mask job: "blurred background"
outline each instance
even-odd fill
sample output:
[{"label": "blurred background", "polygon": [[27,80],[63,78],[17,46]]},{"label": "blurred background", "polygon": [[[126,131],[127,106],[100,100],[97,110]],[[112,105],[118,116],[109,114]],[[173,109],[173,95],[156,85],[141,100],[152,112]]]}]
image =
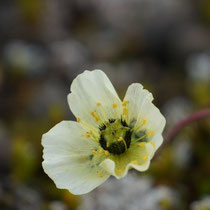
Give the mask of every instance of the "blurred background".
[{"label": "blurred background", "polygon": [[165,130],[166,134],[176,122],[195,111],[210,106],[210,0],[204,0],[66,0],[0,0],[0,210],[135,210],[182,210],[187,209],[198,210],[210,209],[210,119],[201,120],[182,130],[179,134],[152,163],[150,169],[144,173],[139,173],[131,171],[127,177],[119,181],[111,178],[104,184],[92,192],[83,196],[75,196],[64,190],[57,189],[51,179],[44,173],[41,165],[42,155],[41,136],[57,123],[63,120],[75,120],[68,107],[66,97],[70,90],[70,84],[75,77],[86,69],[102,69],[109,77],[116,88],[122,99],[128,85],[134,82],[139,82],[152,92],[155,98],[154,102],[161,110],[167,119],[167,125]]}]

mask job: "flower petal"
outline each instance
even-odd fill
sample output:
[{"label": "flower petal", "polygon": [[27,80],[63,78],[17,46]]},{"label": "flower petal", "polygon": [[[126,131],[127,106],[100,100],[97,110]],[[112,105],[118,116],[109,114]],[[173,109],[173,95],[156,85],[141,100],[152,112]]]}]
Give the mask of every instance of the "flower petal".
[{"label": "flower petal", "polygon": [[155,135],[157,133],[162,133],[163,130],[165,126],[166,122],[166,121],[164,117],[160,112],[158,108],[152,103],[146,100],[142,107],[140,111],[140,117],[137,122],[137,124],[139,123],[140,125],[142,119],[146,120],[146,122],[145,127],[146,127],[148,131],[154,131]]},{"label": "flower petal", "polygon": [[139,83],[132,83],[128,88],[125,97],[124,96],[124,101],[128,100],[129,102],[129,120],[130,118],[129,124],[131,123],[135,123],[141,115],[140,110],[141,112],[142,107],[145,102],[145,101],[152,102],[153,98],[152,94],[147,91],[148,90],[143,89],[143,86]]},{"label": "flower petal", "polygon": [[48,175],[55,183],[58,188],[67,189],[74,194],[83,194],[88,192],[95,188],[104,182],[110,175],[100,167],[95,164],[93,155],[92,151],[97,149],[99,145],[96,141],[84,137],[80,134],[84,131],[79,124],[75,122],[69,121],[62,121],[62,122],[53,127],[50,131],[43,135],[42,140],[42,144],[44,148],[43,157],[44,158],[43,165],[44,170]]},{"label": "flower petal", "polygon": [[[121,110],[121,102],[115,90],[107,76],[100,70],[96,70],[92,71],[86,71],[75,78],[71,86],[71,92],[68,96],[68,102],[71,110],[75,116],[80,118],[87,123],[98,127],[100,120],[98,122],[95,118],[91,116],[91,111],[95,111],[99,118],[105,120],[104,118],[112,119],[120,116]],[[117,105],[113,109],[113,104]],[[99,103],[101,107],[97,106]]]},{"label": "flower petal", "polygon": [[110,155],[109,158],[104,160],[100,165],[102,167],[109,173],[116,177],[118,179],[122,178],[127,175],[128,169],[133,168],[139,171],[145,171],[149,168],[150,162],[151,159],[154,153],[154,150],[151,144],[148,143],[148,145],[146,144],[143,146],[137,146],[137,144],[133,144],[126,152],[118,156],[114,155]]},{"label": "flower petal", "polygon": [[155,151],[158,149],[163,142],[163,137],[161,133],[158,133],[154,135],[150,140],[150,141],[155,149]]},{"label": "flower petal", "polygon": [[127,100],[129,101],[129,105],[130,123],[131,124],[137,128],[140,126],[141,130],[151,131],[154,133],[149,140],[150,141],[154,140],[155,143],[157,147],[156,149],[159,147],[162,142],[162,139],[161,134],[165,126],[166,121],[162,114],[161,114],[159,110],[152,102],[153,98],[152,94],[145,90],[141,84],[136,83],[131,85],[130,85],[127,91],[125,96],[124,101]]}]

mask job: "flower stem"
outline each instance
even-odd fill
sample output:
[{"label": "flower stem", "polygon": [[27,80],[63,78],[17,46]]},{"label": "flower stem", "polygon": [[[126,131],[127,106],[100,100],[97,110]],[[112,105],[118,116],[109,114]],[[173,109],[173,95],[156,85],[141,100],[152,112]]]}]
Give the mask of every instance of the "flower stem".
[{"label": "flower stem", "polygon": [[210,117],[210,108],[208,108],[196,112],[190,115],[176,123],[172,129],[167,133],[164,139],[164,143],[162,145],[158,150],[156,154],[156,158],[160,152],[179,132],[180,130],[194,122],[201,119],[205,118]]}]

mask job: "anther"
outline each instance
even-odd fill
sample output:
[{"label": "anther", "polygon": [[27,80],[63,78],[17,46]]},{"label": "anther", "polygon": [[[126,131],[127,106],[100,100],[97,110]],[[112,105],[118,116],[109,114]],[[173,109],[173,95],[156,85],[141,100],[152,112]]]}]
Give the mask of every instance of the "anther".
[{"label": "anther", "polygon": [[113,103],[112,106],[113,108],[117,108],[118,107],[117,103]]},{"label": "anther", "polygon": [[152,130],[150,131],[148,131],[147,135],[150,137],[154,135],[154,131]]},{"label": "anther", "polygon": [[103,174],[102,173],[98,173],[98,177],[103,177]]},{"label": "anther", "polygon": [[156,147],[155,143],[151,141],[152,142],[148,142],[153,145],[152,146],[155,148]]},{"label": "anther", "polygon": [[94,113],[96,112],[92,111],[89,113],[93,116],[96,121],[99,121],[101,119]]},{"label": "anther", "polygon": [[81,136],[83,136],[84,138],[85,135],[82,131]]},{"label": "anther", "polygon": [[137,144],[140,146],[145,146],[146,143],[145,142],[141,142]]},{"label": "anther", "polygon": [[[104,119],[104,121],[108,121],[108,118],[104,109],[101,103],[99,102],[96,103],[96,104],[99,108],[102,115]],[[99,120],[100,120],[100,119],[99,118]]]},{"label": "anther", "polygon": [[123,108],[123,114],[126,115],[128,114],[128,108],[124,107],[126,108]]},{"label": "anther", "polygon": [[143,120],[142,123],[144,126],[146,124],[146,120]]},{"label": "anther", "polygon": [[109,154],[109,153],[106,149],[105,151],[105,155],[108,156]]},{"label": "anther", "polygon": [[138,131],[142,126],[146,124],[147,121],[146,120],[142,120],[142,123],[134,129],[136,130],[134,131]]},{"label": "anther", "polygon": [[82,118],[78,117],[76,118],[77,122],[80,122],[82,120],[80,119]]},{"label": "anther", "polygon": [[87,132],[85,136],[88,138],[90,137],[90,134],[88,133]]},{"label": "anther", "polygon": [[92,154],[95,155],[98,153],[94,150],[93,152],[92,150]]},{"label": "anther", "polygon": [[122,137],[119,137],[118,140],[118,142],[120,142],[124,140]]},{"label": "anther", "polygon": [[129,102],[130,101],[126,100],[122,103],[122,106],[126,106]]},{"label": "anther", "polygon": [[118,140],[118,142],[123,142],[123,143],[125,146],[125,150],[129,149],[127,148],[127,144],[125,140],[124,141],[123,137],[119,137]]},{"label": "anther", "polygon": [[143,160],[147,160],[149,156],[147,155],[146,154],[143,158]]}]

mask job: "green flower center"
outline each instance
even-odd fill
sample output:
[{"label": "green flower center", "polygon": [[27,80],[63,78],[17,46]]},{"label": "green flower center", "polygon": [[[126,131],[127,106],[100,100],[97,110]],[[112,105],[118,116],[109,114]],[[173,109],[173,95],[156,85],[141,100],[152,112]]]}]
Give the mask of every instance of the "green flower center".
[{"label": "green flower center", "polygon": [[131,137],[132,133],[126,122],[122,120],[109,119],[109,122],[106,123],[100,126],[100,139],[99,141],[101,146],[104,150],[108,150],[109,152],[110,153],[118,155],[124,153],[130,146],[131,141]]}]

